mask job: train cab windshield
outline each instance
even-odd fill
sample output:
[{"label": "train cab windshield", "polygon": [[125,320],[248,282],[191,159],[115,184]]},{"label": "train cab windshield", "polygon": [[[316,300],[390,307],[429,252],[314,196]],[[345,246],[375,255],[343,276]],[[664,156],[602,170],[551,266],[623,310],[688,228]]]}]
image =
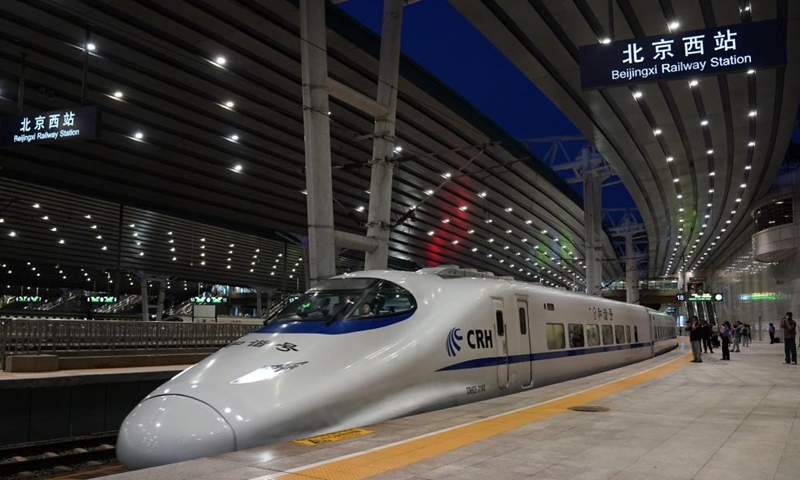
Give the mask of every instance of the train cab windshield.
[{"label": "train cab windshield", "polygon": [[412,294],[399,285],[385,280],[369,278],[350,278],[346,279],[333,279],[321,283],[290,303],[270,319],[268,323],[279,322],[314,321],[359,320],[408,313],[416,309],[416,302]]}]

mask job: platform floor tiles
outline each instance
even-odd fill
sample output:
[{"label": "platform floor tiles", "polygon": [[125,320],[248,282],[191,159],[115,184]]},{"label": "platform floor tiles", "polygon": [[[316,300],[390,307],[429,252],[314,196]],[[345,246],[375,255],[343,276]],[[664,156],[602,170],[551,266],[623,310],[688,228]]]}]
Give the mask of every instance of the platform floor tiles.
[{"label": "platform floor tiles", "polygon": [[[730,362],[719,361],[719,352],[707,355],[702,364],[689,363],[684,348],[652,360],[604,373],[501,398],[370,426],[374,434],[314,447],[287,443],[108,477],[116,480],[267,479],[352,479],[369,478],[377,480],[449,479],[634,480],[643,479],[666,480],[688,479],[709,480],[795,480],[800,478],[800,367],[783,364],[783,345],[755,344],[733,355]],[[606,413],[563,411],[564,404],[587,404],[610,408]],[[424,435],[472,422],[477,423],[420,439]],[[514,424],[520,414],[529,415],[525,422]],[[488,418],[523,408],[524,412]]]}]

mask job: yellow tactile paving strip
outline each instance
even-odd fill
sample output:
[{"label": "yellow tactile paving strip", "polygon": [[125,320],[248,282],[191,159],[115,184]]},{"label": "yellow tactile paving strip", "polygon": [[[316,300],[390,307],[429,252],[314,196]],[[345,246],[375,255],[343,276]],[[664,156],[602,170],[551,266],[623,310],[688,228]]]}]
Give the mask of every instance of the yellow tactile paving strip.
[{"label": "yellow tactile paving strip", "polygon": [[690,359],[688,354],[667,363],[628,377],[530,407],[489,418],[448,430],[381,449],[282,475],[281,480],[290,479],[357,480],[380,474],[418,462],[531,423],[566,411],[568,407],[587,404],[620,392],[636,385],[652,380],[682,367]]}]

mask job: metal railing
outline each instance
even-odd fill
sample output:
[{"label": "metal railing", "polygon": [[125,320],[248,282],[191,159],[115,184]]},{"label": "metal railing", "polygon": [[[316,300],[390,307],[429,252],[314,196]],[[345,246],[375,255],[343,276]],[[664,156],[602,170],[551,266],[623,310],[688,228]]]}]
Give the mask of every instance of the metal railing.
[{"label": "metal railing", "polygon": [[103,305],[95,309],[95,313],[116,313],[119,311],[128,311],[141,303],[141,295],[131,295],[124,295],[120,300],[114,303]]},{"label": "metal railing", "polygon": [[73,352],[91,354],[138,353],[158,354],[162,350],[182,350],[220,348],[243,336],[255,331],[261,325],[162,322],[55,320],[0,319],[0,370],[5,370],[5,356],[16,354],[55,354]]}]

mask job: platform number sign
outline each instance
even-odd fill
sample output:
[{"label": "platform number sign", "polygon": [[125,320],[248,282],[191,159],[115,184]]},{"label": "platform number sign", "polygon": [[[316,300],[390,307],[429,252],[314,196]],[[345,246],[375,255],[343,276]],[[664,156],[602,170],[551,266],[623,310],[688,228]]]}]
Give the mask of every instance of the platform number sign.
[{"label": "platform number sign", "polygon": [[63,110],[33,113],[20,116],[11,116],[2,118],[0,125],[0,145],[7,146],[36,144],[57,141],[80,139],[84,140],[97,138],[99,134],[99,111],[96,105]]},{"label": "platform number sign", "polygon": [[775,67],[786,65],[786,36],[782,25],[777,19],[743,23],[703,30],[618,41],[613,43],[582,46],[580,52],[581,85],[584,90],[603,87],[684,78],[694,78],[699,76]]}]

